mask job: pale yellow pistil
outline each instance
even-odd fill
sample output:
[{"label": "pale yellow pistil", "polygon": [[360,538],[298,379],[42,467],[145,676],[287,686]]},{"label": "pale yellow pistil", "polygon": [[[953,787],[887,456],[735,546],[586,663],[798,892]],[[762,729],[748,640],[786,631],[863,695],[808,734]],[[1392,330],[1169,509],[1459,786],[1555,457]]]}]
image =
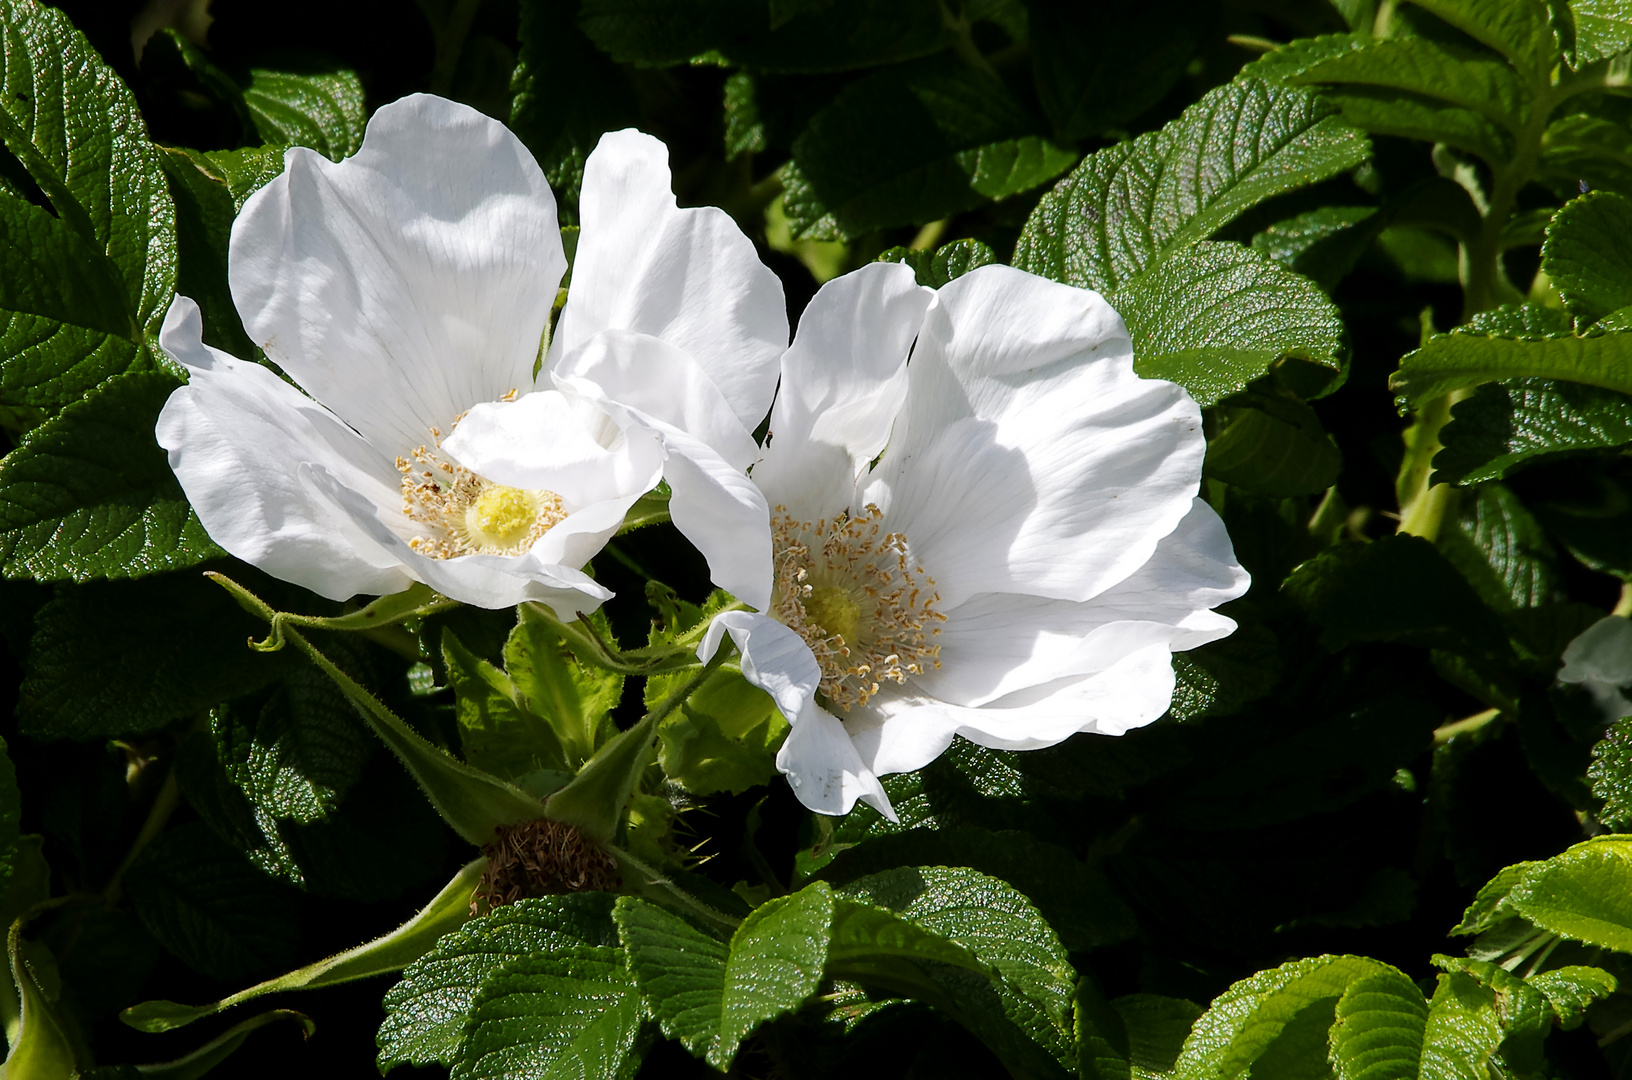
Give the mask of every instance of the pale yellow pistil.
[{"label": "pale yellow pistil", "polygon": [[427,530],[409,541],[413,549],[434,559],[476,554],[521,555],[549,530],[567,516],[560,497],[551,491],[521,489],[496,484],[450,461],[423,445],[412,451],[411,459],[397,458],[404,514]]},{"label": "pale yellow pistil", "polygon": [[946,617],[934,608],[939,601],[932,577],[910,559],[904,537],[899,533],[882,534],[880,509],[870,504],[858,517],[845,514],[814,522],[796,521],[779,505],[772,519],[775,585],[770,614],[799,634],[814,653],[821,671],[820,693],[840,712],[866,703],[886,681],[902,684],[909,677],[940,666],[940,646],[933,641]]}]

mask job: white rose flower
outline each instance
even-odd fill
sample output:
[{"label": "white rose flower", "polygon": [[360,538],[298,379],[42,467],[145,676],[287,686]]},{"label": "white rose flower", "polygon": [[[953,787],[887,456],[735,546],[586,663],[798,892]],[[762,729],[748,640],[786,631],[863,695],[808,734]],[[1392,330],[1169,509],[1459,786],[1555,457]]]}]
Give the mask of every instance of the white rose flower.
[{"label": "white rose flower", "polygon": [[[301,390],[269,371],[202,344],[198,306],[177,296],[160,336],[163,348],[188,369],[189,382],[170,397],[156,427],[160,444],[211,538],[244,561],[333,599],[401,591],[417,580],[456,600],[488,607],[543,600],[565,618],[595,608],[611,594],[580,571],[662,474],[662,443],[575,393],[533,387],[550,315],[566,265],[553,196],[535,160],[507,129],[474,109],[418,94],[376,111],[357,154],[337,164],[301,147],[286,152],[284,172],[248,199],[232,230],[228,269],[233,298],[249,335]],[[556,339],[657,324],[690,347],[714,334],[725,354],[768,353],[771,378],[788,330],[779,285],[721,211],[708,214],[711,230],[653,230],[674,208],[664,147],[653,138],[628,131],[607,135],[588,161],[583,197],[586,212],[571,295]],[[510,418],[529,425],[527,482],[509,484],[459,456],[463,417],[475,407],[519,397],[527,404]],[[676,286],[717,275],[723,247],[739,268],[744,255],[771,281],[730,281],[741,293],[721,311],[711,290]]]},{"label": "white rose flower", "polygon": [[833,280],[812,299],[784,356],[768,441],[750,477],[771,508],[769,552],[760,533],[691,535],[714,565],[772,566],[769,575],[738,595],[761,612],[731,611],[716,618],[700,651],[711,656],[727,632],[739,646],[745,677],[771,694],[793,726],[776,762],[807,808],[845,814],[858,797],[894,817],[879,776],[922,768],[959,736],[996,749],[1040,749],[1084,730],[1117,735],[1161,717],[1174,689],[1171,653],[1227,635],[1236,624],[1209,609],[1243,594],[1249,583],[1219,518],[1197,495],[1205,446],[1198,406],[1178,385],[1136,377],[1125,324],[1100,296],[1001,266],[979,268],[932,293],[904,266],[878,264]]}]

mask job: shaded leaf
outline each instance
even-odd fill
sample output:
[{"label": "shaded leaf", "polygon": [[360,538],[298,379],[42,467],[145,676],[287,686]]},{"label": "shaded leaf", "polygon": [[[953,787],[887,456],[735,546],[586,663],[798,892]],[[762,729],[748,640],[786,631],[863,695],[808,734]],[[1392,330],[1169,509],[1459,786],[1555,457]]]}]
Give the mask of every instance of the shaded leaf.
[{"label": "shaded leaf", "polygon": [[1441,429],[1440,437],[1444,447],[1434,458],[1435,482],[1473,483],[1505,477],[1510,472],[1548,454],[1620,447],[1632,442],[1632,399],[1621,393],[1579,383],[1539,378],[1520,378],[1482,384],[1470,396],[1452,405],[1450,422]]}]

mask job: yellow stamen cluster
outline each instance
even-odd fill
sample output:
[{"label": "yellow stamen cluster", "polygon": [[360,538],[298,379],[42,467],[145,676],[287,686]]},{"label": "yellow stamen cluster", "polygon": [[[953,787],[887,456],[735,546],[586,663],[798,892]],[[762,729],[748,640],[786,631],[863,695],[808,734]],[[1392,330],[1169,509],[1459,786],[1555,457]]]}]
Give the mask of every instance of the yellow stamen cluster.
[{"label": "yellow stamen cluster", "polygon": [[[427,534],[412,538],[409,545],[421,554],[442,559],[474,554],[521,555],[540,538],[568,515],[559,496],[550,491],[521,489],[495,484],[444,458],[423,444],[412,451],[410,458],[397,457],[404,515],[427,528]],[[432,434],[440,443],[440,432],[433,428]]]},{"label": "yellow stamen cluster", "polygon": [[777,506],[772,519],[775,583],[770,615],[799,634],[815,655],[822,673],[820,691],[830,704],[843,712],[867,703],[885,680],[902,685],[906,678],[940,666],[940,645],[933,643],[946,616],[934,608],[940,598],[924,568],[911,561],[903,534],[881,532],[882,511],[870,503],[861,515],[842,514],[815,522],[795,521],[784,506]]}]

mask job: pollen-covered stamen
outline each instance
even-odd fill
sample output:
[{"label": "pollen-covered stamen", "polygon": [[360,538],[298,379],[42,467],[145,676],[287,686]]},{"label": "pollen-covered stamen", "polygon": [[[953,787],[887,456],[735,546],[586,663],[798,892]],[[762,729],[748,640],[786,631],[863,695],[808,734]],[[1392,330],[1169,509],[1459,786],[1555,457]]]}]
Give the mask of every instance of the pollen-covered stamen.
[{"label": "pollen-covered stamen", "polygon": [[[407,458],[397,458],[404,515],[428,530],[408,542],[415,551],[436,559],[475,554],[519,555],[525,553],[539,538],[568,515],[560,499],[553,491],[514,488],[494,483],[442,457],[434,450],[422,444]],[[432,436],[440,442],[440,432],[432,428]]]},{"label": "pollen-covered stamen", "polygon": [[940,667],[940,645],[933,643],[946,616],[934,608],[939,601],[932,578],[911,559],[903,534],[881,532],[882,511],[870,503],[858,517],[844,514],[814,522],[796,521],[779,505],[772,518],[775,587],[770,614],[796,632],[814,652],[822,673],[820,689],[830,704],[842,711],[867,703],[886,679],[901,685],[909,676]]}]

